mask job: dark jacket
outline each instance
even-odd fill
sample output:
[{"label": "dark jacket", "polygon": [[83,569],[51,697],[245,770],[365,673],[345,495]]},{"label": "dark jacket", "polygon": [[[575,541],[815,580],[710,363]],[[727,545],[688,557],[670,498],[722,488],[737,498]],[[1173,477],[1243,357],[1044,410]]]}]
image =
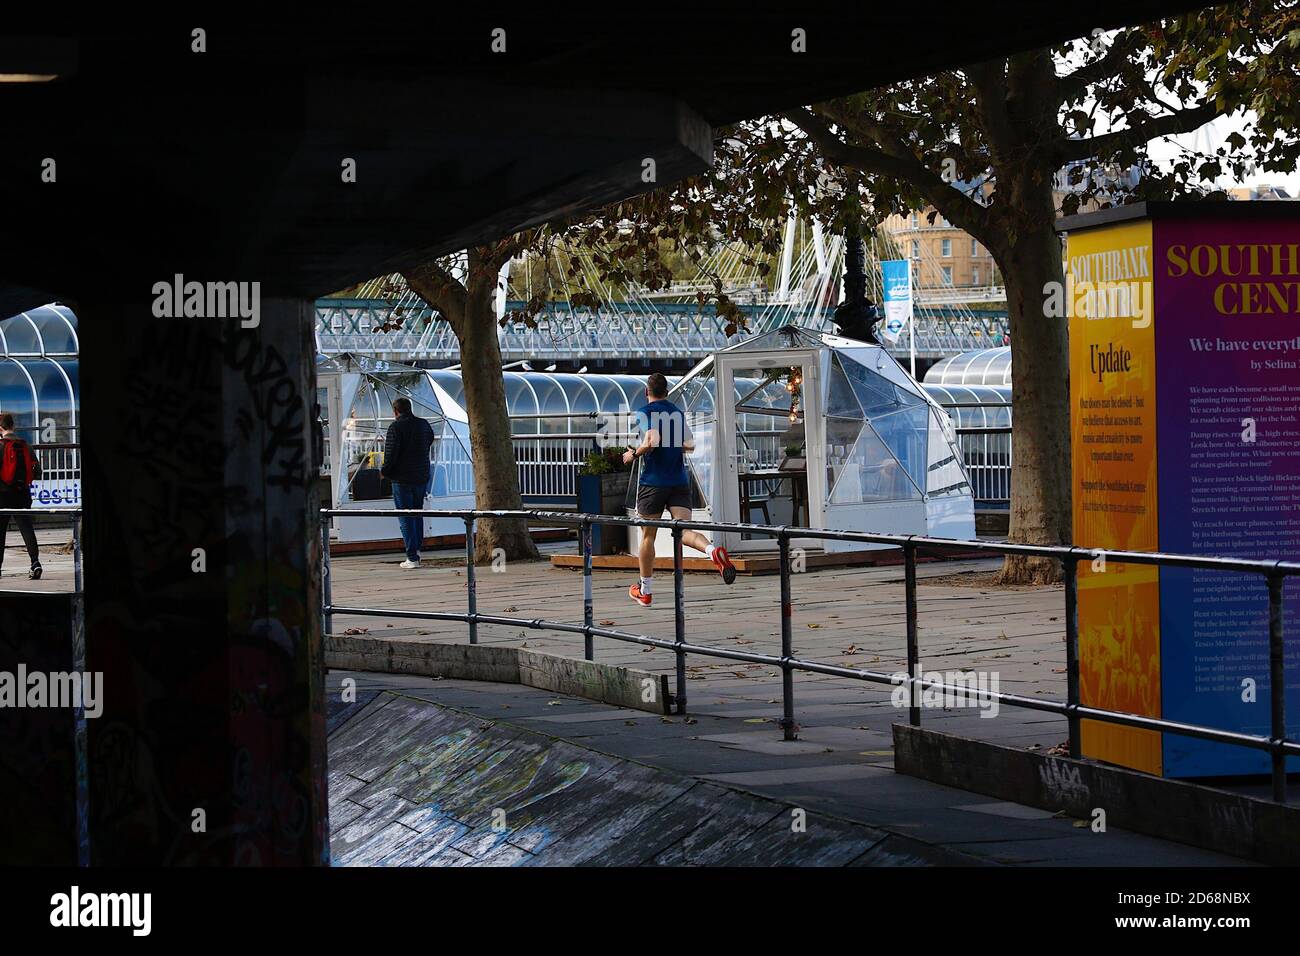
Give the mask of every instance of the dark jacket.
[{"label": "dark jacket", "polygon": [[394,420],[387,430],[384,461],[380,474],[398,484],[427,484],[430,476],[429,450],[435,438],[432,428],[427,421],[412,414],[404,414]]}]

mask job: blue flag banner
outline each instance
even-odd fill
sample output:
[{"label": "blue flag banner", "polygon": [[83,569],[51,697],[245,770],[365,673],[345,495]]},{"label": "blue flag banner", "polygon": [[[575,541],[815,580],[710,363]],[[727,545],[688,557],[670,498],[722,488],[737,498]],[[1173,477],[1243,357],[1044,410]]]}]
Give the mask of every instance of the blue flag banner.
[{"label": "blue flag banner", "polygon": [[881,262],[884,309],[883,335],[889,343],[897,342],[905,330],[912,317],[911,263],[907,260],[889,260]]}]

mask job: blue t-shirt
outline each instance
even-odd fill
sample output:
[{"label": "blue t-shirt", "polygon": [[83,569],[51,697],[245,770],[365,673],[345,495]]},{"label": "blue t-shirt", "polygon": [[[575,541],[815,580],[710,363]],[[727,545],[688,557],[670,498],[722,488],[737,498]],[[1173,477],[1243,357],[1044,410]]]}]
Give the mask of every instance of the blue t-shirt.
[{"label": "blue t-shirt", "polygon": [[648,404],[635,413],[636,425],[643,438],[648,430],[653,429],[659,432],[659,444],[643,456],[640,477],[640,484],[657,487],[676,487],[690,485],[685,462],[684,446],[691,443],[691,434],[684,412],[666,399],[659,399]]}]

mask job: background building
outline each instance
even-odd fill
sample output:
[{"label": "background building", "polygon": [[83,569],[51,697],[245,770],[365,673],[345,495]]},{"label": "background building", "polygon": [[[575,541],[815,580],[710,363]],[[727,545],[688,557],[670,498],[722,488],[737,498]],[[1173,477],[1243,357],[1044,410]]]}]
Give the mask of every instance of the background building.
[{"label": "background building", "polygon": [[1259,184],[1253,187],[1239,187],[1228,189],[1227,193],[1231,199],[1249,201],[1270,201],[1274,200],[1295,201],[1297,197],[1291,196],[1285,188],[1264,184]]},{"label": "background building", "polygon": [[[1000,291],[1001,279],[991,255],[976,239],[952,224],[931,206],[905,215],[889,216],[883,225],[884,230],[898,247],[898,254],[912,261],[913,283],[918,293],[924,298],[928,293],[950,289],[983,290],[976,298],[985,298],[991,293]],[[974,182],[958,182],[953,186],[968,194],[977,194],[984,197],[991,193],[991,184],[983,180]]]}]

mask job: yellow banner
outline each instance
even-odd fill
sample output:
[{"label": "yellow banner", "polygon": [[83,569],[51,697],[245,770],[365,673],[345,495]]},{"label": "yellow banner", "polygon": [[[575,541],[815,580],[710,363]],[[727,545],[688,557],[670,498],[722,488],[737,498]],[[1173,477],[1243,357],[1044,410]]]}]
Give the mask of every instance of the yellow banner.
[{"label": "yellow banner", "polygon": [[[1069,304],[1073,542],[1081,547],[1158,550],[1157,502],[1156,391],[1152,223],[1147,220],[1088,229],[1068,236],[1066,300]],[[1150,716],[1160,715],[1159,571],[1156,567],[1111,564],[1099,559],[1079,565],[1080,694],[1082,704]],[[1085,720],[1081,725],[1083,754],[1156,774],[1161,772],[1161,734]]]}]

